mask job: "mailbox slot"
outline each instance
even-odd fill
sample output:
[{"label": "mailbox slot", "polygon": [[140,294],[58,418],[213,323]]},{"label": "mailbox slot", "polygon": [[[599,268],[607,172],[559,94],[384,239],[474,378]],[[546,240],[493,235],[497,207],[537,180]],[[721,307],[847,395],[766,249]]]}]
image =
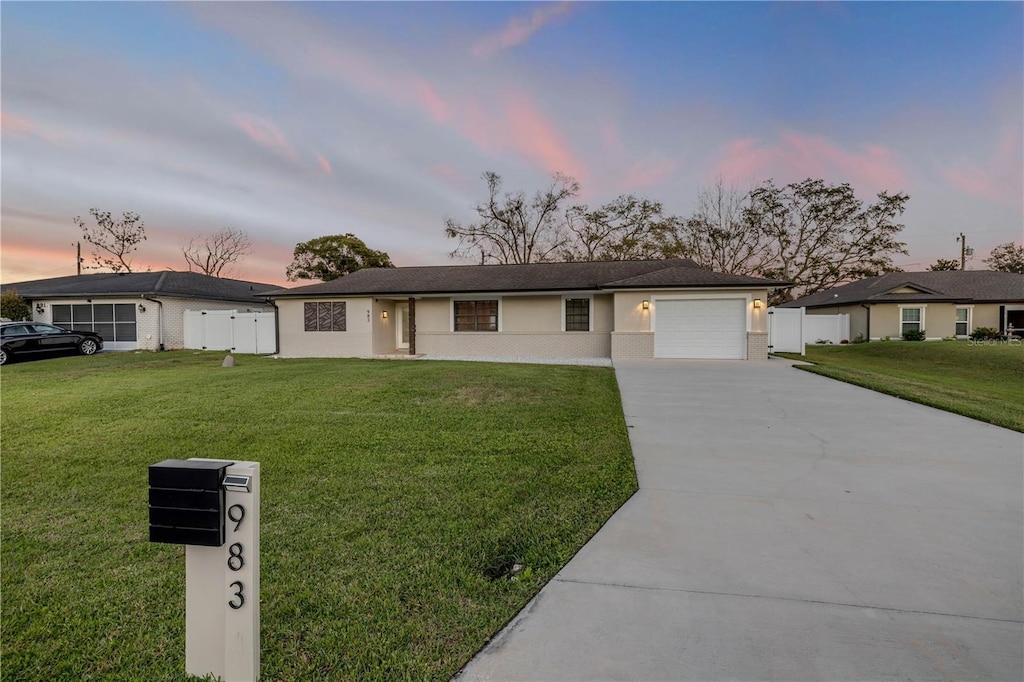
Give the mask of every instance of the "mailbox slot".
[{"label": "mailbox slot", "polygon": [[225,493],[223,487],[225,471],[234,462],[206,460],[182,460],[170,459],[149,466],[149,493],[150,541],[155,542],[219,547],[225,543]]}]

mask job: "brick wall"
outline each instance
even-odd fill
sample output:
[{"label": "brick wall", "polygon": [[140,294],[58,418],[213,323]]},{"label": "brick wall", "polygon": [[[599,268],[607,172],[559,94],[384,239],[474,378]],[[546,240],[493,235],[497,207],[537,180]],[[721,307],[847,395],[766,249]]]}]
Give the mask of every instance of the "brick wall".
[{"label": "brick wall", "polygon": [[558,358],[611,358],[610,334],[598,332],[518,333],[511,332],[489,333],[450,332],[444,333],[432,333],[416,332],[417,353],[433,357],[480,356]]},{"label": "brick wall", "polygon": [[645,360],[654,358],[654,332],[611,332],[611,356],[613,360]]},{"label": "brick wall", "polygon": [[747,360],[768,360],[768,334],[757,332],[747,332]]}]

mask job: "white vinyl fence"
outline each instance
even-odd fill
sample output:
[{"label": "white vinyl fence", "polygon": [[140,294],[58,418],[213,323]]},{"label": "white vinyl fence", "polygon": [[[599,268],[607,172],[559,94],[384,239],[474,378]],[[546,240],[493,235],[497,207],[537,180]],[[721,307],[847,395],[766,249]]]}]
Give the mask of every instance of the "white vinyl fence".
[{"label": "white vinyl fence", "polygon": [[805,308],[780,308],[772,307],[768,309],[769,352],[784,352],[805,354],[805,345],[822,342],[838,344],[845,340],[849,341],[850,325],[849,314],[821,315],[807,315]]},{"label": "white vinyl fence", "polygon": [[190,349],[233,351],[239,353],[264,354],[272,354],[277,352],[276,341],[275,314],[269,312],[207,311],[190,311],[185,312],[184,327],[185,348]]}]

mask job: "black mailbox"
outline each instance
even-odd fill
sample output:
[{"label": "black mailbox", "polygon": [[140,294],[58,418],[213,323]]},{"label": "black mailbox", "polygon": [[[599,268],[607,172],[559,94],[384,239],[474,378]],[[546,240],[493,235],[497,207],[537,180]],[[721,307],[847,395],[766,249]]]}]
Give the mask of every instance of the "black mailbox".
[{"label": "black mailbox", "polygon": [[225,543],[225,495],[223,484],[226,468],[234,463],[225,461],[169,459],[149,466],[149,540],[155,542],[219,547]]}]

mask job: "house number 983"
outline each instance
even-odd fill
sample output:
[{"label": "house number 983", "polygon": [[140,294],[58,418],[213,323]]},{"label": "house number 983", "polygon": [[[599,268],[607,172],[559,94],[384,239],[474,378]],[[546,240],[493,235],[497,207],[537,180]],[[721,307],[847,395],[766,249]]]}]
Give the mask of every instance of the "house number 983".
[{"label": "house number 983", "polygon": [[[245,563],[243,554],[244,546],[236,541],[229,546],[227,565],[231,571],[238,571],[242,569]],[[244,585],[241,581],[233,581],[229,586],[234,589],[228,604],[232,609],[239,609],[245,604]],[[238,531],[245,516],[245,507],[239,504],[234,504],[228,510],[228,517],[235,525],[233,532]]]}]

